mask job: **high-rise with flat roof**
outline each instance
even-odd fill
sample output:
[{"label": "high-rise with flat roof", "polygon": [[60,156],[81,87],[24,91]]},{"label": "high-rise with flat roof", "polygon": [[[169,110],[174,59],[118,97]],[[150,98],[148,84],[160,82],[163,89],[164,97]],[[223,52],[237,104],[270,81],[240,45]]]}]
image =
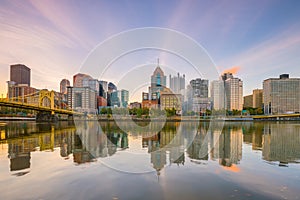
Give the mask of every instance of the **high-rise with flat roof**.
[{"label": "high-rise with flat roof", "polygon": [[220,110],[225,109],[225,105],[224,86],[224,81],[220,80],[215,80],[211,82],[211,97],[213,105],[213,109],[218,110]]},{"label": "high-rise with flat roof", "polygon": [[246,108],[252,108],[253,106],[253,95],[252,94],[250,95],[244,96],[244,102],[243,107]]},{"label": "high-rise with flat roof", "polygon": [[178,72],[177,76],[173,76],[173,78],[170,74],[169,79],[169,85],[172,92],[176,94],[180,94],[183,92],[181,91],[185,89],[185,77],[184,73],[183,76],[180,76],[180,75]]},{"label": "high-rise with flat roof", "polygon": [[96,107],[97,102],[96,98],[97,94],[95,91],[88,87],[69,87],[71,86],[67,87],[67,95],[68,103],[69,107],[77,111],[82,112],[94,113],[97,111]]},{"label": "high-rise with flat roof", "polygon": [[262,108],[263,106],[263,90],[261,89],[256,89],[254,90],[253,91],[253,108]]},{"label": "high-rise with flat roof", "polygon": [[277,78],[270,78],[263,81],[263,94],[264,110],[265,114],[277,114],[292,113],[296,113],[300,112],[300,78],[289,78],[289,74],[284,74]]},{"label": "high-rise with flat roof", "polygon": [[232,73],[224,73],[222,76],[222,78],[225,84],[225,95],[226,109],[231,111],[234,110],[242,110],[243,108],[243,84],[242,80],[236,77],[233,77]]},{"label": "high-rise with flat roof", "polygon": [[27,86],[30,86],[30,77],[31,69],[26,66],[22,64],[13,64],[15,65],[10,65],[10,81],[12,81],[16,83],[17,84],[27,84]]},{"label": "high-rise with flat roof", "polygon": [[128,106],[129,98],[129,91],[123,89],[121,90],[117,90],[111,93],[110,101],[111,105],[111,106],[116,107],[121,107],[126,108]]}]

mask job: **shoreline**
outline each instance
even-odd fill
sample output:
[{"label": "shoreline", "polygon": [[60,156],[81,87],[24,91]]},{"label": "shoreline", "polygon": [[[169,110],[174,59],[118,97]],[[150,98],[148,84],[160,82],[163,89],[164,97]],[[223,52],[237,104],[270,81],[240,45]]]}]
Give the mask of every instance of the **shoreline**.
[{"label": "shoreline", "polygon": [[[206,122],[214,121],[219,122],[217,121],[223,122],[221,121],[228,122],[248,122],[279,121],[300,121],[300,118],[269,118],[271,117],[265,118],[245,117],[231,117],[216,119],[205,118],[189,117],[182,117],[182,118],[178,116],[179,117],[170,117],[165,119],[166,122],[197,122],[195,121]],[[164,121],[164,120],[157,118],[152,118],[154,119],[148,118],[135,118],[121,117],[116,119],[114,118],[101,117],[97,119],[82,119],[82,121],[105,121],[110,122],[115,121],[117,120],[126,122],[127,121],[144,122],[148,122],[152,121],[157,122]],[[0,121],[36,121],[36,117],[0,117]],[[60,119],[62,120],[57,120],[60,121],[70,121],[66,119]]]}]

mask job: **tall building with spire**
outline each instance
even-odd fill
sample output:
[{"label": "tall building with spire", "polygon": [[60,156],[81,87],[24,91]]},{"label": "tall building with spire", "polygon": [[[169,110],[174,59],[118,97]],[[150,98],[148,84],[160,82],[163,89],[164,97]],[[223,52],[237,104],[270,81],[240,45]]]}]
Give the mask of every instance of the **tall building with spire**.
[{"label": "tall building with spire", "polygon": [[151,85],[149,89],[149,94],[151,99],[157,98],[158,99],[160,95],[160,91],[162,91],[166,86],[166,77],[163,72],[159,65],[159,58],[158,61],[156,69],[154,71],[152,76],[151,77]]}]

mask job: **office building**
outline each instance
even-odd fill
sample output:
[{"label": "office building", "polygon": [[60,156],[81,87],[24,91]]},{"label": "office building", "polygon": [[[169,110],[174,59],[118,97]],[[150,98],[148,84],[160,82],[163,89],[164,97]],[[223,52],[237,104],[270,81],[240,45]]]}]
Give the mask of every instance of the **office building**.
[{"label": "office building", "polygon": [[116,107],[121,107],[126,108],[128,106],[129,98],[129,91],[123,89],[121,90],[117,90],[111,93],[110,101],[111,105],[111,106]]},{"label": "office building", "polygon": [[7,81],[8,87],[8,99],[11,101],[15,101],[25,103],[30,103],[28,102],[28,98],[29,98],[35,95],[35,94],[38,90],[34,88],[29,86],[26,84],[17,84],[16,82],[12,81]]},{"label": "office building", "polygon": [[177,114],[181,114],[183,98],[184,97],[180,94],[175,94],[168,88],[166,88],[160,92],[160,101],[161,109],[175,109]]},{"label": "office building", "polygon": [[225,107],[225,100],[224,85],[224,81],[220,80],[215,80],[211,82],[211,94],[212,104],[213,109],[218,110],[223,110]]},{"label": "office building", "polygon": [[189,90],[189,96],[188,100],[190,105],[192,105],[192,111],[193,111],[200,114],[201,113],[205,113],[207,109],[208,110],[211,110],[211,101],[208,97],[208,93],[209,81],[204,79],[198,78],[190,81]]},{"label": "office building", "polygon": [[252,108],[253,106],[253,95],[246,95],[248,96],[244,96],[244,103],[243,107],[246,108]]},{"label": "office building", "polygon": [[83,80],[86,80],[93,79],[90,75],[79,73],[73,76],[73,87],[84,87],[83,84]]},{"label": "office building", "polygon": [[253,108],[262,108],[263,106],[263,90],[261,89],[256,89],[254,90],[253,91]]},{"label": "office building", "polygon": [[26,66],[22,64],[15,64],[10,66],[10,81],[12,81],[16,83],[17,84],[23,84],[29,86],[30,86],[30,79],[31,69]]},{"label": "office building", "polygon": [[263,92],[264,110],[265,114],[273,114],[294,113],[300,113],[300,78],[289,78],[289,74],[283,74],[278,78],[270,78],[263,81]]},{"label": "office building", "polygon": [[108,85],[107,81],[101,81],[100,79],[99,84],[99,96],[106,98],[107,98],[108,86]]},{"label": "office building", "polygon": [[92,89],[92,90],[96,92],[97,96],[99,93],[99,83],[97,79],[83,78],[82,83],[82,87],[88,87]]},{"label": "office building", "polygon": [[208,89],[209,81],[204,79],[198,78],[196,79],[194,79],[190,81],[190,85],[192,89],[192,95],[193,97],[208,98]]},{"label": "office building", "polygon": [[156,68],[151,77],[151,85],[149,89],[149,91],[150,97],[151,97],[155,95],[159,100],[160,96],[160,91],[162,91],[166,86],[166,77],[163,72],[159,65],[159,61],[158,64]]},{"label": "office building", "polygon": [[67,87],[67,93],[68,103],[69,107],[77,111],[82,112],[94,113],[97,111],[96,108],[97,101],[96,96],[97,96],[95,91],[88,87]]},{"label": "office building", "polygon": [[142,108],[159,108],[159,102],[157,98],[154,98],[154,96],[150,97],[149,93],[143,92],[142,95]]},{"label": "office building", "polygon": [[185,77],[184,73],[183,76],[180,76],[179,72],[177,75],[178,76],[173,76],[173,78],[170,74],[169,77],[169,86],[171,90],[174,94],[182,94],[184,89],[185,89]]},{"label": "office building", "polygon": [[243,108],[243,83],[241,79],[234,77],[233,77],[232,73],[224,73],[222,76],[222,80],[224,81],[225,87],[225,101],[226,109],[231,111],[234,110],[242,110]]},{"label": "office building", "polygon": [[70,86],[70,81],[66,79],[63,79],[60,83],[60,93],[65,94],[67,94],[67,87]]}]

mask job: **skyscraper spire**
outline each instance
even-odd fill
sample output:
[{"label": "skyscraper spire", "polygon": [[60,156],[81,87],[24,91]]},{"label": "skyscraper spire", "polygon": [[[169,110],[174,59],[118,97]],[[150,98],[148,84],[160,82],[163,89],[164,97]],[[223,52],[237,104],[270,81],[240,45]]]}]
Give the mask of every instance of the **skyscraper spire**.
[{"label": "skyscraper spire", "polygon": [[159,57],[157,60],[157,66],[159,66]]}]

